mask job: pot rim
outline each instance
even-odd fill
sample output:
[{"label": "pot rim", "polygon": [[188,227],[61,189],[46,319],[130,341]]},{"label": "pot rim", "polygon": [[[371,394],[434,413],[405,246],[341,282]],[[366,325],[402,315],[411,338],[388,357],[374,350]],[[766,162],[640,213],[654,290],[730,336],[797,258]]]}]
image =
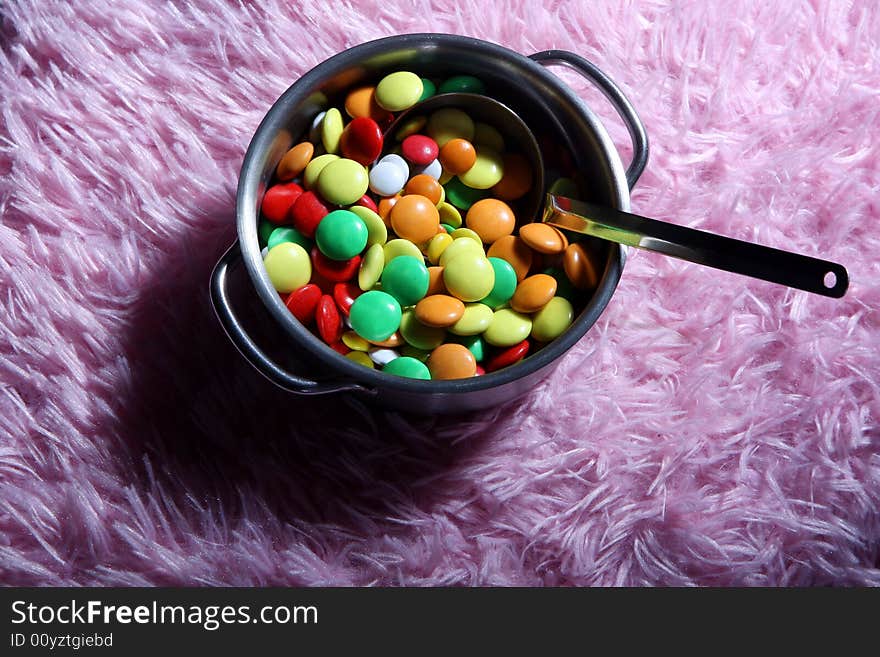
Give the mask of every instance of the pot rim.
[{"label": "pot rim", "polygon": [[625,259],[625,250],[619,245],[611,243],[604,272],[592,297],[580,315],[561,336],[515,365],[477,377],[443,381],[410,379],[387,374],[359,365],[335,351],[306,328],[291,314],[272,285],[263,265],[257,233],[258,217],[256,201],[263,183],[260,163],[271,148],[279,131],[287,127],[288,105],[297,104],[308,97],[306,90],[313,86],[319,87],[328,70],[354,64],[361,60],[381,54],[389,48],[424,47],[434,44],[454,47],[512,60],[535,75],[579,110],[594,133],[600,149],[611,169],[616,208],[629,211],[630,194],[620,155],[603,125],[592,111],[563,81],[541,65],[524,55],[494,43],[470,37],[438,33],[415,33],[381,38],[351,47],[321,62],[295,81],[272,105],[255,131],[245,155],[239,176],[236,198],[236,222],[243,260],[251,280],[264,305],[300,348],[304,349],[318,362],[333,357],[332,368],[339,372],[334,378],[352,380],[368,387],[436,394],[460,394],[494,388],[527,376],[548,366],[579,342],[601,315],[617,287]]}]

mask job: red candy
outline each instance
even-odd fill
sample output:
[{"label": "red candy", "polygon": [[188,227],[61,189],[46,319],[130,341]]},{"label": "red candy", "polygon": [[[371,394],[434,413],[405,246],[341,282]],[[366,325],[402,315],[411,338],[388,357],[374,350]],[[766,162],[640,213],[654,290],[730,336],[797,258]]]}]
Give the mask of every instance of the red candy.
[{"label": "red candy", "polygon": [[375,202],[369,195],[366,194],[353,205],[363,206],[375,212],[378,213],[378,208]]},{"label": "red candy", "polygon": [[291,208],[303,193],[302,187],[295,183],[286,183],[284,184],[277,184],[269,188],[264,195],[261,206],[261,210],[264,217],[273,223],[280,224],[289,222],[288,213]]},{"label": "red candy", "polygon": [[344,157],[358,162],[363,165],[368,165],[377,159],[381,153],[383,144],[383,136],[380,127],[373,119],[366,117],[359,117],[353,119],[345,128],[342,134],[340,142],[340,148]]},{"label": "red candy", "polygon": [[332,282],[345,282],[351,280],[357,273],[360,267],[361,257],[360,255],[355,256],[349,260],[345,261],[337,261],[327,258],[317,247],[313,247],[311,254],[311,258],[314,269],[319,275]]},{"label": "red candy", "polygon": [[335,285],[333,289],[333,296],[340,310],[345,316],[349,316],[350,309],[356,298],[362,294],[362,291],[356,283],[350,282],[340,282]]},{"label": "red candy", "polygon": [[414,165],[424,166],[429,164],[435,160],[439,153],[439,146],[434,140],[426,136],[416,134],[408,137],[402,142],[401,147],[403,157]]},{"label": "red candy", "polygon": [[343,323],[333,297],[324,294],[318,302],[316,313],[316,320],[318,331],[321,337],[326,343],[331,345],[339,341],[342,334]]},{"label": "red candy", "polygon": [[285,304],[294,316],[303,324],[307,325],[314,321],[317,307],[322,295],[321,289],[316,285],[310,283],[290,293],[287,297]]},{"label": "red candy", "polygon": [[308,191],[301,193],[290,209],[291,220],[294,226],[307,237],[313,238],[318,225],[323,217],[327,215],[329,211],[328,207],[313,191]]},{"label": "red candy", "polygon": [[341,354],[341,355],[345,355],[351,351],[342,341],[338,341],[329,345],[333,350]]},{"label": "red candy", "polygon": [[485,367],[486,371],[491,372],[513,364],[525,357],[529,350],[530,345],[527,339],[499,353],[489,360]]},{"label": "red candy", "polygon": [[478,364],[476,367],[476,372],[475,376],[481,376],[486,374],[486,370],[480,365]]}]

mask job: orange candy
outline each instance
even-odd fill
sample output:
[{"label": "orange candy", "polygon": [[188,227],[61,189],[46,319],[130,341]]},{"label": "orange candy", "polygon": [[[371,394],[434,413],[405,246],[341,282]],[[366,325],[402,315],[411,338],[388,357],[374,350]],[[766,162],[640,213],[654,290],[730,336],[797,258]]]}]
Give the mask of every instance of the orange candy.
[{"label": "orange candy", "polygon": [[598,275],[595,267],[586,250],[581,243],[574,243],[569,245],[565,251],[563,258],[563,267],[566,275],[575,288],[582,290],[592,289],[598,284]]},{"label": "orange candy", "polygon": [[494,196],[505,201],[509,201],[518,199],[525,195],[531,188],[533,183],[533,177],[531,165],[523,155],[518,153],[503,154],[503,169],[504,173],[501,179],[491,190]]},{"label": "orange candy", "polygon": [[465,307],[463,302],[456,298],[448,295],[437,294],[424,297],[415,305],[415,316],[421,323],[427,326],[445,328],[454,324],[464,315]]},{"label": "orange candy", "polygon": [[466,226],[478,234],[484,243],[492,244],[502,237],[513,234],[516,222],[514,214],[510,207],[502,201],[491,198],[487,198],[478,201],[471,206],[466,215]]},{"label": "orange candy", "polygon": [[506,260],[514,269],[518,282],[526,278],[532,265],[534,253],[522,239],[513,235],[509,235],[500,238],[491,245],[487,253],[487,257],[497,257]]},{"label": "orange candy", "polygon": [[562,253],[568,246],[568,241],[564,234],[552,226],[542,223],[531,223],[521,227],[519,233],[520,238],[531,248],[540,253],[547,254],[551,254]]},{"label": "orange candy", "polygon": [[380,126],[387,126],[393,119],[393,114],[379,106],[375,99],[375,87],[370,86],[359,88],[349,93],[345,101],[345,110],[348,115],[353,118],[366,117],[370,118],[377,122]]},{"label": "orange candy", "polygon": [[553,277],[546,274],[536,274],[525,279],[518,285],[514,294],[510,301],[510,307],[514,310],[521,313],[533,313],[538,311],[546,305],[555,295],[557,288],[557,282]]},{"label": "orange candy", "polygon": [[433,380],[446,380],[473,377],[476,373],[476,360],[472,352],[462,345],[455,343],[445,343],[434,349],[428,359],[427,364]]},{"label": "orange candy", "polygon": [[426,197],[415,194],[401,196],[390,212],[391,227],[400,238],[406,239],[418,245],[425,243],[438,232],[439,220],[439,213],[435,205]]},{"label": "orange candy", "polygon": [[445,294],[447,291],[443,277],[444,266],[433,266],[428,267],[429,281],[429,288],[425,296]]},{"label": "orange candy", "polygon": [[392,197],[384,197],[378,202],[377,212],[387,227],[390,227],[390,213],[392,209],[401,197],[399,194]]},{"label": "orange candy", "polygon": [[314,145],[310,142],[306,141],[298,144],[292,148],[283,156],[278,165],[276,170],[276,174],[279,180],[284,182],[292,180],[298,176],[306,167],[312,159],[314,152]]},{"label": "orange candy", "polygon": [[473,166],[476,160],[476,151],[473,145],[469,141],[460,138],[456,138],[447,142],[440,150],[438,158],[444,170],[454,175],[458,175],[466,172]]},{"label": "orange candy", "polygon": [[440,183],[434,178],[427,174],[419,174],[410,179],[407,183],[402,194],[407,195],[415,194],[423,196],[429,199],[436,206],[440,201],[442,197],[442,189]]}]

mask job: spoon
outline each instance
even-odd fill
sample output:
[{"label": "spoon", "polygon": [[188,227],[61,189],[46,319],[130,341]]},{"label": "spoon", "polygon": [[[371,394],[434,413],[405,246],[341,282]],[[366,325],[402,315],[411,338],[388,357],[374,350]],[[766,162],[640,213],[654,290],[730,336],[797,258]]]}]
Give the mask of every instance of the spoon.
[{"label": "spoon", "polygon": [[401,113],[387,130],[383,155],[392,150],[395,143],[394,136],[403,123],[414,117],[447,107],[460,109],[474,119],[491,125],[511,141],[531,164],[534,182],[531,191],[520,201],[520,216],[534,218],[561,229],[659,253],[707,266],[834,298],[841,298],[848,288],[848,273],[842,265],[808,256],[760,245],[649,218],[597,204],[544,192],[544,168],[543,157],[533,133],[519,116],[505,105],[487,96],[465,93],[450,93],[433,96]]}]

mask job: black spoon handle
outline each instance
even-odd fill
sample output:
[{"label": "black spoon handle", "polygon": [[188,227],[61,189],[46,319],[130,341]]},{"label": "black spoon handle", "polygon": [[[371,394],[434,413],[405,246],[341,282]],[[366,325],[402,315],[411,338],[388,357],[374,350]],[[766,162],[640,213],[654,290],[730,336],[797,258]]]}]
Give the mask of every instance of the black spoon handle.
[{"label": "black spoon handle", "polygon": [[564,197],[548,194],[543,221],[556,227],[668,255],[692,262],[835,298],[841,298],[847,290],[849,280],[846,269],[840,264],[722,236]]}]

